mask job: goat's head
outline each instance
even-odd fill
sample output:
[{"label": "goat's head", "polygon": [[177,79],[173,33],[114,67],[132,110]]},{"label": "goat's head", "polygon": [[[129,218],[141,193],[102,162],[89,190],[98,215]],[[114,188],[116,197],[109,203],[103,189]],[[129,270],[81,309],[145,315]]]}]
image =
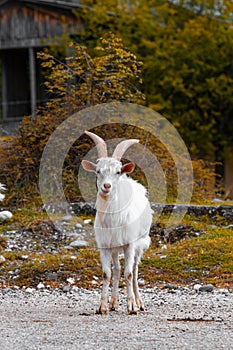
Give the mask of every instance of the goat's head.
[{"label": "goat's head", "polygon": [[82,160],[82,165],[85,170],[96,173],[97,178],[97,182],[98,192],[102,197],[107,197],[115,191],[118,182],[123,174],[129,174],[134,170],[135,164],[131,162],[122,165],[121,161],[120,161],[123,155],[130,146],[134,144],[139,142],[139,140],[133,139],[123,141],[119,143],[113,153],[112,157],[108,157],[107,152],[107,148],[106,144],[104,140],[98,136],[90,132],[86,131],[84,132],[94,141],[96,145],[99,158],[96,164],[86,160]]}]

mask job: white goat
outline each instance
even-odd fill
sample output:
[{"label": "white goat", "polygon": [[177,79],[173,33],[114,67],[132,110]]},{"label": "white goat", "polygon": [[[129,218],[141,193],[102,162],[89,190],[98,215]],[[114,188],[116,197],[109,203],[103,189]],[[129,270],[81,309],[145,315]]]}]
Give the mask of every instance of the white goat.
[{"label": "white goat", "polygon": [[107,157],[107,146],[103,139],[93,133],[86,131],[85,133],[96,143],[99,158],[96,164],[86,160],[81,161],[83,168],[88,171],[95,172],[97,176],[97,183],[98,191],[96,203],[96,207],[97,211],[94,225],[96,242],[100,252],[103,274],[103,286],[101,300],[97,313],[102,314],[107,313],[108,296],[108,292],[111,276],[111,263],[113,263],[113,282],[112,295],[109,306],[110,310],[118,311],[118,287],[120,276],[120,272],[119,253],[124,252],[125,266],[124,274],[127,286],[127,308],[129,314],[135,314],[140,310],[144,310],[144,306],[138,290],[138,265],[144,251],[149,248],[150,242],[149,231],[151,224],[153,211],[151,209],[146,194],[146,190],[141,184],[125,175],[130,173],[134,170],[135,164],[131,162],[124,165],[119,161],[128,148],[139,141],[134,139],[122,141],[117,146],[112,157]]},{"label": "white goat", "polygon": [[[12,213],[10,211],[4,210],[6,211],[0,211],[0,220],[4,220],[12,217]],[[6,187],[2,184],[0,182],[0,201],[3,201],[5,197],[5,195],[1,193],[1,192],[6,190]]]}]

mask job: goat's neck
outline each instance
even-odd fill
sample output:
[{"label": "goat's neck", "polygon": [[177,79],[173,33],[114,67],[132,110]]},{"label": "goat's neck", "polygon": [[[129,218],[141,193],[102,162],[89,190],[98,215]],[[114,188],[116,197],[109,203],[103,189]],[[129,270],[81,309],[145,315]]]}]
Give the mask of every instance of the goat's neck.
[{"label": "goat's neck", "polygon": [[111,204],[115,202],[117,197],[116,194],[109,196],[104,196],[99,193],[97,194],[96,207],[97,213],[99,217],[101,222],[103,222],[105,216],[108,211],[108,207],[109,208]]}]

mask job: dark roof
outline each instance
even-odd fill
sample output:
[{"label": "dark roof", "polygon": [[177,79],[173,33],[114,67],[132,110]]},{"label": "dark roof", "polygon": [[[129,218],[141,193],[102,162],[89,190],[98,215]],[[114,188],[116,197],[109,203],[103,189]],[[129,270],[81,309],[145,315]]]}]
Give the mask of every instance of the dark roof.
[{"label": "dark roof", "polygon": [[[82,7],[81,2],[78,0],[66,0],[68,1],[60,0],[37,0],[39,1],[33,0],[18,0],[17,3],[25,3],[39,5],[43,5],[47,6],[60,8],[69,9],[79,8]],[[2,6],[8,3],[15,2],[11,0],[0,0],[0,6]]]}]

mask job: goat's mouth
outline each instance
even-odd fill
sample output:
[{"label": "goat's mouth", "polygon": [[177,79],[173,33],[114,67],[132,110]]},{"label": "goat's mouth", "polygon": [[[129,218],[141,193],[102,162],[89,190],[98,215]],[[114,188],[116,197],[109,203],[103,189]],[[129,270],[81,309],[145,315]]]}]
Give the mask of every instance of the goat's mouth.
[{"label": "goat's mouth", "polygon": [[101,188],[101,191],[100,191],[102,195],[106,196],[109,195],[110,191],[110,189],[105,189]]}]

